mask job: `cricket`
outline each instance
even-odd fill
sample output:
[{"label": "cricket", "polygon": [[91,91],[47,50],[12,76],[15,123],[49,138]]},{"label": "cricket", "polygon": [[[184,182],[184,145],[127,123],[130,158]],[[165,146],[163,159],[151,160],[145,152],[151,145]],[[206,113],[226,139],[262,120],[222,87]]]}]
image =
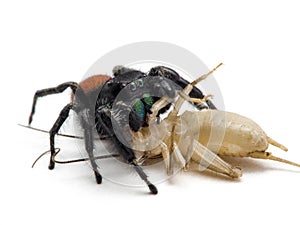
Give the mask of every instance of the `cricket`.
[{"label": "cricket", "polygon": [[[247,157],[272,160],[300,167],[300,164],[295,163],[275,156],[267,150],[270,144],[275,146],[285,151],[289,150],[286,147],[269,137],[259,125],[250,119],[235,113],[227,112],[218,110],[204,109],[200,111],[186,111],[181,115],[178,114],[184,101],[188,101],[196,103],[205,102],[209,95],[202,99],[190,98],[189,94],[195,84],[203,80],[209,75],[213,73],[222,63],[215,68],[188,85],[180,92],[178,92],[178,98],[173,109],[165,119],[159,124],[155,123],[154,119],[157,112],[172,100],[167,98],[162,98],[154,104],[151,109],[153,113],[149,115],[148,119],[149,127],[143,127],[140,132],[132,133],[134,137],[134,149],[142,149],[146,146],[156,146],[152,151],[143,151],[135,150],[141,161],[146,161],[157,155],[161,154],[165,164],[167,173],[172,175],[172,162],[176,161],[183,168],[188,169],[192,163],[194,169],[198,167],[201,172],[205,169],[237,179],[242,176],[242,169],[236,166],[233,166],[224,161],[220,156]],[[209,142],[212,131],[219,135],[216,141]],[[160,141],[158,137],[163,137]]]}]

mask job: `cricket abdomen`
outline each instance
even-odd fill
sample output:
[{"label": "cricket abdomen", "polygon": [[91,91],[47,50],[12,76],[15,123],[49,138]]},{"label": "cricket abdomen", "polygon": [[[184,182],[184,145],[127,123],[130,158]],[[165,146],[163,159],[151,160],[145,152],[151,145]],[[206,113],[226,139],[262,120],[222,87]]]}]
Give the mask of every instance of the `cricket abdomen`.
[{"label": "cricket abdomen", "polygon": [[203,110],[198,112],[192,112],[186,111],[181,117],[186,124],[188,128],[193,134],[194,136],[198,136],[198,141],[205,146],[219,155],[242,156],[248,156],[251,152],[264,151],[268,148],[268,142],[266,134],[260,127],[260,126],[250,119],[240,115],[233,113],[216,110]]}]

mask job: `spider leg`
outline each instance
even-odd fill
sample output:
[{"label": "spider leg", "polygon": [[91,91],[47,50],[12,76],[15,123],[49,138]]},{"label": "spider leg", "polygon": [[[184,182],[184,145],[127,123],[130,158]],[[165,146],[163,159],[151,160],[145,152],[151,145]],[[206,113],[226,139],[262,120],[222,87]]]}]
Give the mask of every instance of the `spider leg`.
[{"label": "spider leg", "polygon": [[125,161],[134,168],[140,177],[148,186],[148,187],[152,194],[156,194],[158,193],[157,189],[154,184],[151,183],[148,179],[148,177],[140,166],[138,165],[134,151],[130,148],[126,147],[123,143],[122,144],[119,140],[116,136],[112,137],[113,143],[115,144],[118,151]]},{"label": "spider leg", "polygon": [[143,170],[138,164],[134,153],[132,149],[127,147],[120,143],[118,139],[117,138],[113,141],[119,145],[118,150],[119,152],[128,163],[128,164],[133,166],[133,167],[140,177],[147,185],[149,189],[152,194],[156,194],[158,193],[157,189],[154,184],[151,183],[148,179],[148,177]]},{"label": "spider leg", "polygon": [[[163,66],[158,66],[153,68],[152,68],[149,73],[150,76],[161,76],[166,78],[180,86],[180,87],[184,89],[190,82],[185,79],[178,74],[177,72],[170,68]],[[201,99],[204,98],[204,95],[202,91],[195,86],[194,86],[189,94],[190,97],[193,98],[197,98]],[[203,106],[203,104],[194,102],[192,103],[200,110],[207,107],[211,109],[216,109],[216,106],[208,99],[204,102],[206,102],[207,106]]]},{"label": "spider leg", "polygon": [[157,194],[158,192],[157,188],[149,181],[147,177],[148,177],[143,170],[136,162],[136,160],[134,160],[129,164],[133,165],[134,168],[142,180],[148,185],[149,189],[150,190],[152,194]]},{"label": "spider leg", "polygon": [[90,111],[88,110],[87,109],[86,120],[83,118],[84,135],[85,147],[87,152],[90,159],[91,165],[94,172],[95,178],[97,183],[100,184],[102,183],[102,177],[99,172],[98,169],[98,167],[95,161],[94,150],[94,144],[93,125],[93,121],[91,121],[92,116],[91,118]]},{"label": "spider leg", "polygon": [[56,121],[52,127],[49,133],[50,133],[50,150],[51,154],[50,161],[48,168],[52,170],[55,166],[54,158],[53,158],[55,154],[55,142],[54,140],[56,135],[63,124],[68,117],[71,109],[74,109],[74,105],[73,103],[69,103],[62,109]]},{"label": "spider leg", "polygon": [[[122,135],[122,130],[114,131],[115,132],[119,132],[120,136],[117,137],[115,133],[114,134],[112,133],[114,128],[113,128],[112,124],[111,119],[115,119],[109,117],[108,114],[111,114],[107,108],[101,108],[96,115],[97,119],[97,123],[101,124],[101,128],[105,130],[105,132],[111,135],[111,140],[113,145],[117,150],[122,157],[129,165],[133,166],[133,167],[140,177],[148,186],[152,194],[157,194],[157,189],[148,179],[148,177],[140,166],[138,165],[136,157],[134,152],[133,149],[129,148],[130,144],[128,144],[126,140],[127,139],[120,135]],[[120,130],[122,126],[120,124]]]},{"label": "spider leg", "polygon": [[49,88],[43,89],[36,91],[35,95],[34,95],[32,107],[31,112],[29,118],[28,124],[30,125],[32,121],[34,113],[35,113],[35,109],[37,101],[37,100],[39,97],[43,97],[48,95],[61,93],[66,89],[69,87],[71,88],[74,95],[78,87],[78,84],[74,82],[67,82],[61,84],[56,87]]}]

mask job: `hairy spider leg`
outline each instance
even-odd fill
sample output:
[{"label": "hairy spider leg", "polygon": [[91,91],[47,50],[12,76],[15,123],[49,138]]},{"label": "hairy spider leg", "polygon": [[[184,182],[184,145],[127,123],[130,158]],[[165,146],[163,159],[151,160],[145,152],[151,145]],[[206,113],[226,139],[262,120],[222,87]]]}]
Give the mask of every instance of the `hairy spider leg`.
[{"label": "hairy spider leg", "polygon": [[56,87],[49,88],[43,89],[36,91],[36,92],[33,99],[32,109],[29,117],[28,124],[29,125],[30,125],[33,119],[33,116],[35,112],[35,108],[36,106],[37,100],[39,97],[43,97],[48,95],[61,93],[66,89],[69,87],[71,88],[74,95],[78,87],[78,84],[75,82],[67,82],[61,84]]},{"label": "hairy spider leg", "polygon": [[86,117],[82,119],[82,125],[84,129],[84,135],[85,147],[88,154],[95,177],[97,184],[101,184],[102,182],[102,177],[99,172],[98,169],[98,167],[95,161],[94,150],[94,122],[93,117],[90,110],[86,109],[85,108],[86,111],[85,116]]},{"label": "hairy spider leg", "polygon": [[70,103],[64,107],[56,121],[53,126],[50,132],[50,137],[51,157],[49,166],[49,170],[54,168],[54,160],[53,155],[55,154],[54,137],[58,132],[60,128],[67,118],[71,109],[77,113],[81,113],[81,124],[84,130],[84,136],[85,148],[88,154],[95,177],[97,183],[100,184],[102,183],[102,177],[98,170],[97,164],[95,163],[94,150],[94,139],[93,130],[94,126],[93,113],[91,109],[89,100],[86,95],[81,88],[77,88],[76,97],[79,98],[79,104],[73,103],[75,102]]},{"label": "hairy spider leg", "polygon": [[[161,76],[166,78],[172,81],[184,89],[186,86],[190,84],[190,82],[185,79],[178,74],[177,72],[170,68],[163,66],[159,66],[152,68],[149,73],[150,76]],[[206,99],[205,103],[206,101],[207,106],[204,105],[200,103],[194,102],[193,103],[197,109],[201,110],[208,107],[208,108],[212,109],[216,109],[216,106],[208,99]],[[189,96],[192,98],[200,98],[200,99],[204,98],[204,95],[201,90],[196,87],[192,87],[194,88],[190,91]]]},{"label": "hairy spider leg", "polygon": [[133,165],[134,168],[142,180],[144,180],[147,185],[148,185],[149,189],[150,190],[152,194],[157,194],[158,192],[157,188],[149,181],[147,177],[148,177],[143,170],[136,162],[136,160],[134,160],[129,164]]},{"label": "hairy spider leg", "polygon": [[[129,165],[133,166],[135,170],[143,181],[147,184],[149,189],[152,194],[156,194],[158,193],[157,189],[148,179],[148,177],[143,170],[138,164],[136,160],[136,157],[134,152],[133,149],[127,147],[117,138],[115,134],[111,136],[112,140],[112,143],[114,143],[115,147],[118,151],[122,157]],[[107,113],[109,113],[106,108],[101,108],[98,112],[98,117],[100,121],[102,126],[107,132],[109,135],[112,132],[110,128],[112,125],[110,124],[112,120],[107,120]]]},{"label": "hairy spider leg", "polygon": [[[100,185],[102,181],[102,177],[99,172],[97,168],[97,164],[95,163],[95,159],[93,151],[94,147],[93,140],[94,142],[93,129],[93,124],[92,117],[90,113],[90,110],[86,109],[85,118],[82,119],[83,126],[84,130],[84,135],[85,147],[89,157],[91,164],[93,170],[95,175],[96,181]],[[56,135],[63,124],[68,117],[71,109],[75,111],[77,111],[76,105],[73,103],[68,103],[62,110],[59,115],[59,116],[50,131],[50,146],[51,156],[49,165],[48,169],[54,169],[55,163],[54,159],[55,153],[55,145],[54,141],[55,135]]]},{"label": "hairy spider leg", "polygon": [[55,151],[55,140],[54,142],[55,137],[62,125],[68,117],[69,115],[70,110],[74,108],[74,104],[73,103],[69,103],[62,109],[57,119],[51,129],[49,133],[50,133],[50,150],[51,154],[50,161],[48,168],[51,170],[54,169],[55,165],[54,159]]},{"label": "hairy spider leg", "polygon": [[[80,103],[84,104],[80,107],[86,108],[90,107],[89,106],[89,102],[83,90],[79,87],[77,83],[73,82],[67,82],[52,88],[48,88],[36,91],[33,101],[32,109],[31,113],[29,117],[29,126],[32,121],[33,116],[35,112],[36,103],[38,98],[53,94],[63,93],[62,92],[69,87],[71,88],[73,95],[79,98]],[[52,127],[50,131],[50,150],[51,154],[50,161],[48,168],[52,170],[55,166],[54,158],[55,154],[55,136],[65,121],[68,117],[71,109],[77,112],[83,109],[76,108],[75,102],[71,102],[64,107],[61,111],[57,119]],[[89,156],[91,163],[92,167],[94,171],[97,183],[99,184],[102,182],[102,178],[100,174],[97,169],[97,166],[95,162],[95,158],[93,152],[93,138],[92,131],[90,131],[90,127],[85,124],[84,129],[84,137],[86,150]],[[91,117],[90,114],[85,114],[88,115],[88,120]]]}]

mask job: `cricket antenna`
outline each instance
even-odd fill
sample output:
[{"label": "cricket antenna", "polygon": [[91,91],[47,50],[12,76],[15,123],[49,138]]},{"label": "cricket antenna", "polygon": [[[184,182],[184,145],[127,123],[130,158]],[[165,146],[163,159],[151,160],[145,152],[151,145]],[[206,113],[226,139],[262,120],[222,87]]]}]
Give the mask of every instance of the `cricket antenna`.
[{"label": "cricket antenna", "polygon": [[[56,157],[60,151],[60,148],[55,148],[55,152],[52,157],[52,158],[55,163],[64,164],[74,163],[88,161],[91,159],[89,158],[81,158],[69,160],[61,161],[63,160],[57,160]],[[119,154],[106,154],[108,155],[103,155],[94,157],[95,160],[111,158],[121,157],[120,156]],[[37,158],[32,165],[32,169],[34,167],[38,160],[39,160],[45,155],[51,152],[50,150],[47,150],[38,157]]]},{"label": "cricket antenna", "polygon": [[[41,129],[33,127],[26,125],[18,124],[19,126],[33,130],[34,130],[39,132],[48,133],[50,132],[42,129]],[[83,137],[79,136],[72,135],[66,134],[61,134],[59,133],[55,135],[60,136],[71,138],[78,139],[83,139]]]},{"label": "cricket antenna", "polygon": [[192,82],[191,81],[190,85],[194,86],[200,82],[201,81],[205,79],[214,72],[222,65],[223,65],[223,63],[219,63],[218,65],[207,73],[201,76]]},{"label": "cricket antenna", "polygon": [[52,151],[48,150],[43,153],[38,157],[37,158],[34,162],[31,167],[34,168],[34,167],[38,160],[39,160],[45,155],[51,152]]},{"label": "cricket antenna", "polygon": [[[195,85],[199,83],[201,81],[205,79],[220,67],[224,63],[219,63],[218,65],[207,73],[201,76],[192,82],[187,85],[181,92],[179,95],[180,95],[180,98],[178,98],[174,105],[174,107],[173,111],[169,113],[168,117],[170,120],[173,116],[173,118],[177,116],[181,107],[185,100],[187,101],[194,102],[199,101],[194,98],[190,98],[189,95]],[[203,99],[198,100],[201,102],[205,101],[205,97],[203,101]]]}]

